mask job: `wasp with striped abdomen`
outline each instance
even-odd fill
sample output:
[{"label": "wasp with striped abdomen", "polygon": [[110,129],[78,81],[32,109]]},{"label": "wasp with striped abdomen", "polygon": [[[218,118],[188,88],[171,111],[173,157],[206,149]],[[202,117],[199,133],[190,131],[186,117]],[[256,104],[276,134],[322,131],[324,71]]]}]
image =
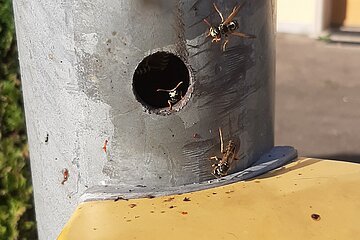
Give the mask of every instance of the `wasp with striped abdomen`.
[{"label": "wasp with striped abdomen", "polygon": [[213,5],[216,11],[219,15],[221,19],[221,23],[219,25],[215,26],[211,25],[207,20],[208,19],[204,19],[204,21],[210,28],[209,27],[209,32],[207,33],[207,37],[212,37],[212,42],[218,43],[219,42],[224,38],[225,40],[222,47],[222,49],[224,52],[229,41],[229,35],[232,35],[244,38],[256,38],[254,37],[256,36],[239,32],[235,31],[239,28],[239,24],[237,20],[234,20],[243,5],[241,5],[235,6],[232,12],[228,17],[227,19],[224,19],[223,15],[218,8],[214,2]]},{"label": "wasp with striped abdomen", "polygon": [[218,163],[216,163],[212,165],[213,169],[212,174],[216,177],[218,178],[226,176],[231,167],[233,162],[238,159],[236,156],[236,146],[234,141],[233,140],[229,140],[229,141],[225,148],[224,149],[224,144],[221,127],[220,129],[219,127],[220,142],[221,144],[220,148],[221,148],[222,157],[220,158],[216,156],[210,157],[210,160],[214,160]]},{"label": "wasp with striped abdomen", "polygon": [[169,96],[168,102],[169,106],[169,109],[171,112],[173,104],[175,104],[179,101],[180,101],[183,96],[181,91],[178,91],[178,89],[183,83],[182,81],[178,83],[176,87],[170,90],[162,89],[157,89],[157,92],[168,92]]}]

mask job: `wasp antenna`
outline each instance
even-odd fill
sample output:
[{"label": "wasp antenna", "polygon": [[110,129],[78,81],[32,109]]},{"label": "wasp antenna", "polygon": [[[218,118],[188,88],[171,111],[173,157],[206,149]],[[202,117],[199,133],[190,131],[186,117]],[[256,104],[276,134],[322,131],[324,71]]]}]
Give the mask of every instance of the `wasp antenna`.
[{"label": "wasp antenna", "polygon": [[160,89],[155,90],[158,92],[170,92],[172,90]]},{"label": "wasp antenna", "polygon": [[222,14],[217,7],[215,3],[213,3],[213,5],[216,11],[219,15],[221,19],[222,24],[224,22],[224,18]]},{"label": "wasp antenna", "polygon": [[174,89],[171,90],[176,90],[179,86],[183,84],[183,81],[181,81],[181,83],[180,81]]},{"label": "wasp antenna", "polygon": [[224,153],[224,148],[223,137],[221,128],[219,128],[219,132],[221,147],[221,153]]}]

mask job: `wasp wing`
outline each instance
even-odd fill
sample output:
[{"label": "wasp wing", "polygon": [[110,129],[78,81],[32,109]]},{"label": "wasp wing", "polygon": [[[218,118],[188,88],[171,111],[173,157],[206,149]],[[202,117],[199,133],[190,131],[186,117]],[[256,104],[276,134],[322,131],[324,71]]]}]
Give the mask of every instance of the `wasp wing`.
[{"label": "wasp wing", "polygon": [[235,17],[237,15],[244,4],[244,3],[242,4],[234,7],[234,8],[232,12],[229,16],[223,23],[225,25],[229,24]]},{"label": "wasp wing", "polygon": [[256,36],[243,33],[239,32],[233,32],[230,34],[244,38],[256,38]]},{"label": "wasp wing", "polygon": [[202,20],[210,27],[212,27],[212,26],[209,21],[205,18],[205,19]]}]

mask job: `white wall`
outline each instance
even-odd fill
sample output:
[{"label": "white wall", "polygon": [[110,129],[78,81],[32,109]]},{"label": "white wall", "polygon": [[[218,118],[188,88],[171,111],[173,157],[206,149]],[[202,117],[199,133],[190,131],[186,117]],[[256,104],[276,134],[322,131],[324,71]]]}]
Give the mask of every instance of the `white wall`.
[{"label": "white wall", "polygon": [[285,0],[278,0],[277,5],[277,26],[278,32],[292,33],[297,34],[304,34],[312,36],[316,36],[320,34],[323,30],[327,28],[329,20],[328,16],[331,0],[291,0],[293,1]]}]

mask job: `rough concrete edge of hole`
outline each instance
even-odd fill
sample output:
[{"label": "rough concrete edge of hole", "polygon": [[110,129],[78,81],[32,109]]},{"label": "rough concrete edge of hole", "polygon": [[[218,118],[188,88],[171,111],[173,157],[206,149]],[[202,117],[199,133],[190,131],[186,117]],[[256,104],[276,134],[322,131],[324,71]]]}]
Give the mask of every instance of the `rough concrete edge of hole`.
[{"label": "rough concrete edge of hole", "polygon": [[149,114],[155,114],[161,116],[168,116],[172,114],[176,113],[183,109],[189,102],[194,91],[194,84],[196,80],[195,78],[195,74],[194,70],[189,63],[185,57],[181,55],[175,50],[177,46],[173,45],[169,45],[164,47],[152,49],[146,52],[143,59],[152,55],[153,54],[160,52],[164,52],[170,54],[172,54],[177,57],[183,62],[186,67],[188,71],[189,77],[189,86],[185,95],[174,105],[173,106],[173,110],[169,110],[167,106],[166,108],[155,109],[147,107],[144,104],[140,102],[144,111],[145,112]]}]

